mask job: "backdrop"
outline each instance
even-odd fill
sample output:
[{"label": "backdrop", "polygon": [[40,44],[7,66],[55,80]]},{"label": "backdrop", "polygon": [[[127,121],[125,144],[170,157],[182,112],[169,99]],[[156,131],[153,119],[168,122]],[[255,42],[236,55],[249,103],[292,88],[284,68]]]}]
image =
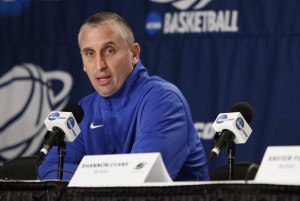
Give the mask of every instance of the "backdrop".
[{"label": "backdrop", "polygon": [[[185,96],[190,106],[194,122],[208,156],[215,143],[212,139],[214,135],[211,125],[219,113],[228,112],[235,103],[245,101],[251,104],[254,110],[253,120],[250,124],[253,131],[247,143],[236,147],[236,161],[250,161],[260,163],[267,146],[274,145],[300,145],[300,132],[295,128],[299,122],[300,82],[300,0],[254,0],[250,1],[240,0],[80,0],[0,0],[0,163],[24,155],[34,154],[40,149],[46,131],[43,121],[52,110],[60,110],[68,103],[76,103],[94,90],[82,69],[82,63],[77,42],[77,33],[84,20],[91,15],[100,11],[111,11],[116,12],[125,18],[133,28],[136,40],[141,46],[141,59],[151,75],[158,75],[175,84]],[[226,149],[208,166],[210,171],[227,164]]]}]

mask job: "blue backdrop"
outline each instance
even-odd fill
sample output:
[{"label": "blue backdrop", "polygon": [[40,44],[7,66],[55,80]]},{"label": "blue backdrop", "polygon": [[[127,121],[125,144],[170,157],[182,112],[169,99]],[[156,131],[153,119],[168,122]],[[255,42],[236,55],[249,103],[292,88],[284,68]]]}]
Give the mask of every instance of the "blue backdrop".
[{"label": "blue backdrop", "polygon": [[[111,11],[116,12],[125,18],[133,28],[136,40],[141,46],[141,59],[151,75],[158,75],[175,84],[185,96],[190,106],[194,122],[208,155],[215,144],[212,139],[214,135],[211,125],[219,113],[228,112],[235,103],[245,101],[253,106],[254,116],[250,125],[253,132],[246,144],[237,145],[236,161],[251,161],[260,163],[266,147],[272,145],[300,145],[300,132],[295,128],[299,120],[300,82],[300,1],[296,0],[255,0],[249,1],[239,0],[86,0],[0,0],[0,163],[24,155],[30,155],[39,151],[46,129],[42,123],[51,110],[60,110],[69,102],[76,103],[94,90],[82,69],[82,63],[77,42],[77,33],[84,20],[91,15],[100,11]],[[209,167],[210,171],[228,163],[225,149]]]}]

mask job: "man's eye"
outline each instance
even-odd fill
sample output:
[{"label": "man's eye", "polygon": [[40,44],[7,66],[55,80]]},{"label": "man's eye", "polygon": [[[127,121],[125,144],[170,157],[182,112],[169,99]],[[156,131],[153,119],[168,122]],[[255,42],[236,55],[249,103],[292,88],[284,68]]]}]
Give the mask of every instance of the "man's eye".
[{"label": "man's eye", "polygon": [[106,50],[107,54],[111,54],[114,53],[114,50],[110,48]]},{"label": "man's eye", "polygon": [[91,51],[87,51],[86,54],[86,55],[91,56],[95,55],[93,54],[95,53]]}]

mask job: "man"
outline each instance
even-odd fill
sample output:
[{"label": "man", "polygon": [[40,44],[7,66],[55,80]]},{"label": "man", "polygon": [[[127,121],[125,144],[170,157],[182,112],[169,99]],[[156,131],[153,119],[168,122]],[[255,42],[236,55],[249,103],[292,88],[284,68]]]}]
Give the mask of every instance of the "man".
[{"label": "man", "polygon": [[[65,160],[64,169],[74,172],[84,155],[131,153],[160,152],[168,172],[173,180],[196,180],[198,171],[206,162],[205,154],[202,145],[195,129],[193,123],[187,102],[179,90],[173,85],[156,76],[149,77],[147,71],[139,59],[140,47],[134,40],[132,30],[125,20],[115,13],[103,12],[92,16],[85,21],[79,32],[78,38],[84,67],[83,67],[96,91],[83,99],[79,103],[85,114],[83,120],[79,125],[81,129],[81,133],[73,143],[67,143],[67,153]],[[49,171],[57,168],[57,149],[53,148],[39,169],[39,173],[42,177]],[[200,176],[200,180],[208,180],[208,174],[206,168]],[[57,172],[48,175],[45,179],[57,179]],[[64,179],[71,180],[72,174],[64,173]]]}]

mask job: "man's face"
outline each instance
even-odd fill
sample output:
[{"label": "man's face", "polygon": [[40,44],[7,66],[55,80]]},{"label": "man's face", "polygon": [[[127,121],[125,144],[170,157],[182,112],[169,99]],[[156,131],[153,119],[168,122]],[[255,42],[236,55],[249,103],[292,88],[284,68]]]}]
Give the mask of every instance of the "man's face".
[{"label": "man's face", "polygon": [[133,70],[134,66],[137,62],[139,57],[139,45],[135,43],[130,48],[126,42],[126,41],[115,26],[114,24],[111,23],[107,24],[99,25],[96,27],[88,27],[82,30],[81,35],[79,39],[79,43],[81,51],[84,68],[84,70],[87,74],[95,90],[103,97],[109,97],[118,91],[122,86],[127,78]]}]

